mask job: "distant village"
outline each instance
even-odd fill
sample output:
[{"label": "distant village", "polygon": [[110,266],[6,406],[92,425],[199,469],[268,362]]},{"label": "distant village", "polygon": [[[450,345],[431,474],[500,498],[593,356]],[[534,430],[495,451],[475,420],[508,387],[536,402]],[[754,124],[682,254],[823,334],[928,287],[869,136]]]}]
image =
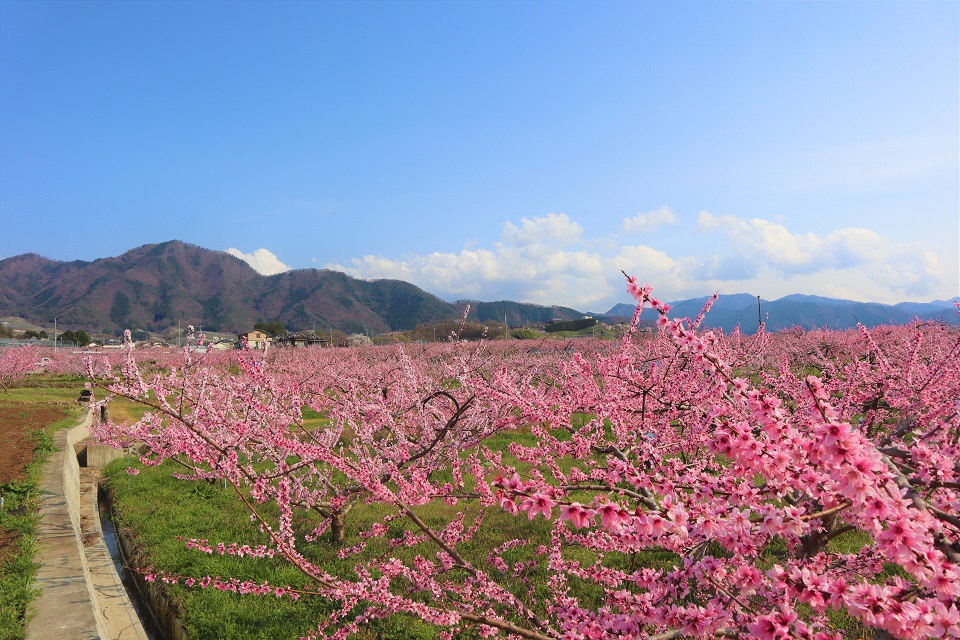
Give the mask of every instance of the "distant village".
[{"label": "distant village", "polygon": [[[395,341],[431,342],[447,339],[452,332],[460,331],[463,339],[537,339],[556,333],[558,337],[610,337],[624,333],[625,325],[607,325],[587,315],[573,321],[551,320],[538,326],[511,329],[506,325],[490,321],[465,325],[457,322],[443,322],[418,327],[412,331],[388,333],[373,337],[362,333],[346,334],[337,330],[287,332],[280,323],[258,323],[254,329],[238,334],[206,333],[201,344],[197,344],[198,331],[191,341],[195,350],[216,350],[321,347],[355,347]],[[91,335],[83,330],[62,330],[39,327],[19,317],[0,318],[0,347],[27,344],[50,347],[84,349],[121,349],[124,345],[123,339],[105,331]],[[131,331],[132,345],[138,349],[161,348],[180,348],[188,342],[186,332],[174,328],[161,336],[138,330]]]},{"label": "distant village", "polygon": [[[339,335],[339,342],[331,342],[334,332],[324,335],[313,331],[291,332],[281,332],[273,336],[262,330],[254,329],[243,333],[226,335],[219,333],[206,336],[202,344],[195,348],[202,350],[226,350],[246,348],[264,350],[269,347],[354,346],[373,344],[372,339],[363,334]],[[6,318],[0,321],[0,345],[17,345],[27,343],[50,347],[92,349],[122,349],[125,343],[119,337],[93,336],[82,330],[51,331],[31,324],[21,318]],[[187,337],[181,333],[175,341],[159,339],[139,330],[132,334],[134,347],[139,349],[179,347],[185,344]]]}]

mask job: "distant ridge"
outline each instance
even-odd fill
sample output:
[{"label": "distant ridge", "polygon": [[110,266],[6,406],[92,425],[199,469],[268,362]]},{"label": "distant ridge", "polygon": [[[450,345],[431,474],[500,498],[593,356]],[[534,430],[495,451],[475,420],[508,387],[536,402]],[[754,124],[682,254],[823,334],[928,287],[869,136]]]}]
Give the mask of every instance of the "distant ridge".
[{"label": "distant ridge", "polygon": [[[868,327],[886,324],[907,324],[917,317],[921,320],[936,320],[960,326],[960,319],[954,307],[954,301],[959,299],[933,301],[928,303],[906,302],[893,305],[860,302],[799,294],[791,294],[774,301],[760,300],[760,309],[767,331],[777,331],[797,327],[808,329],[847,329],[857,326],[858,322]],[[750,294],[741,293],[720,296],[704,320],[704,327],[723,329],[727,333],[739,326],[744,333],[754,333],[759,325],[757,297]],[[672,317],[696,317],[710,297],[702,297],[672,302],[670,313]],[[612,307],[604,316],[632,316],[636,306],[622,303]],[[652,311],[646,309],[645,314],[653,315]]]},{"label": "distant ridge", "polygon": [[[50,325],[55,317],[62,328],[84,328],[99,332],[131,328],[155,331],[192,324],[208,331],[238,332],[250,330],[255,322],[279,320],[290,330],[335,329],[350,333],[379,333],[416,328],[417,324],[462,318],[462,309],[406,282],[394,280],[360,280],[332,270],[302,269],[263,277],[243,261],[227,253],[174,240],[158,244],[144,245],[118,256],[91,261],[60,262],[29,253],[0,260],[0,316],[20,316],[37,324]],[[514,326],[538,322],[545,315],[567,319],[580,317],[576,310],[519,303],[475,303],[470,317],[489,316],[502,321],[502,310]]]},{"label": "distant ridge", "polygon": [[568,320],[580,318],[583,314],[573,309],[556,306],[549,306],[509,301],[503,301],[487,302],[462,300],[453,304],[461,315],[469,304],[471,316],[482,322],[494,321],[499,322],[506,320],[507,324],[514,327],[530,324],[545,323],[553,319]]}]

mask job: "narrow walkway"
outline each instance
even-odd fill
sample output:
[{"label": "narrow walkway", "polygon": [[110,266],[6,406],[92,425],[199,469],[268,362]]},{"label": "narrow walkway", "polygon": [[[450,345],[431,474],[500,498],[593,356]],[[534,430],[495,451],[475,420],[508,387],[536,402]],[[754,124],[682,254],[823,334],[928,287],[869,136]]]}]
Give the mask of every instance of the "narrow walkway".
[{"label": "narrow walkway", "polygon": [[80,469],[75,452],[75,444],[88,436],[92,416],[89,412],[77,427],[58,432],[54,438],[57,448],[46,465],[42,485],[41,520],[36,561],[41,565],[35,583],[43,592],[28,611],[27,640],[147,640],[147,636],[117,574],[103,538],[96,502],[99,473],[94,469]]}]

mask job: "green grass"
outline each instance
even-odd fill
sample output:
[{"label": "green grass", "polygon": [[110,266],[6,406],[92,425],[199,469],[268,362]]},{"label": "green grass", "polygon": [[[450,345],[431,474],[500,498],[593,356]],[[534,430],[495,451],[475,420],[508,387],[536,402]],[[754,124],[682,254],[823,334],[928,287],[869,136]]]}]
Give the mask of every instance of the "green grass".
[{"label": "green grass", "polygon": [[[187,550],[178,538],[207,539],[211,544],[236,542],[253,545],[266,543],[266,537],[250,525],[248,512],[231,488],[215,483],[175,480],[170,474],[183,471],[181,466],[169,461],[159,466],[143,468],[133,457],[114,461],[105,469],[120,526],[129,530],[155,570],[197,577],[213,575],[301,588],[310,586],[307,578],[281,560],[241,559]],[[298,602],[270,597],[243,596],[176,585],[168,588],[169,596],[183,610],[182,621],[191,638],[296,638],[333,611],[333,605],[313,598]],[[478,534],[456,548],[469,562],[482,569],[496,571],[486,563],[490,552],[508,539],[528,540],[527,546],[506,552],[505,561],[531,560],[536,546],[550,544],[550,523],[541,518],[515,517],[499,509],[490,509]],[[374,538],[359,556],[342,559],[337,556],[338,548],[327,538],[299,549],[304,555],[334,575],[350,577],[358,564],[390,552],[389,537],[402,537],[404,529],[413,527],[407,519],[392,522],[387,539]],[[433,638],[437,630],[409,616],[399,615],[366,623],[363,638]],[[360,543],[360,534],[396,511],[390,506],[360,502],[347,514],[346,548]],[[457,510],[464,510],[468,528],[481,511],[477,502],[461,502],[456,508],[438,500],[415,508],[415,513],[433,529],[442,529]],[[516,594],[526,596],[530,589],[541,603],[549,598],[546,569],[541,562],[514,581]],[[498,434],[486,441],[487,445],[504,451],[511,441],[533,447],[537,439],[528,432]],[[418,555],[433,557],[437,550],[431,542],[409,547],[400,547],[392,553],[409,566]],[[310,531],[322,521],[316,513],[299,513],[294,524],[299,532]],[[570,550],[569,556],[586,564],[596,561],[595,553],[580,548]],[[307,409],[303,411],[306,424],[321,427],[324,417]],[[609,554],[607,562],[616,562],[626,569],[630,559],[622,554]],[[432,479],[439,484],[451,479],[448,472],[438,474]],[[592,584],[584,587],[585,597],[592,589],[597,600],[602,592]],[[135,477],[124,472],[129,465],[140,469]],[[561,461],[561,466],[569,468],[571,461]],[[268,514],[275,505],[264,505]]]},{"label": "green grass", "polygon": [[13,403],[34,404],[52,403],[57,404],[75,404],[79,396],[79,392],[84,388],[84,379],[73,376],[55,376],[47,374],[39,374],[22,381],[20,385],[12,388],[5,394],[0,391],[0,401]]},{"label": "green grass", "polygon": [[[150,564],[158,571],[169,571],[188,576],[219,576],[301,587],[306,586],[307,580],[298,572],[277,561],[211,555],[189,550],[176,537],[206,539],[213,543],[234,541],[254,545],[266,543],[266,537],[250,526],[247,512],[231,489],[224,490],[220,484],[174,480],[170,475],[183,469],[171,463],[152,468],[143,468],[138,476],[128,476],[124,471],[133,461],[123,458],[112,462],[105,471],[113,496],[119,527],[128,529],[137,547],[148,555]],[[181,618],[191,638],[273,638],[296,637],[310,628],[308,622],[330,612],[315,601],[294,602],[287,599],[242,596],[210,590],[191,589],[181,586],[170,586],[165,588],[172,602],[184,610]]]},{"label": "green grass", "polygon": [[[144,469],[135,477],[123,473],[130,460],[118,460],[107,469],[124,526],[133,530],[138,543],[147,552],[155,569],[195,576],[214,575],[300,587],[309,586],[309,580],[282,561],[224,557],[186,550],[178,538],[205,538],[212,542],[262,544],[266,538],[249,526],[248,514],[231,489],[224,490],[220,484],[173,480],[169,474],[177,469],[172,463]],[[171,596],[183,609],[183,621],[191,639],[296,638],[333,611],[333,605],[316,598],[295,602],[268,597],[246,596],[176,586],[168,588]],[[549,542],[550,525],[542,518],[514,517],[496,508],[487,510],[485,523],[474,538],[458,546],[458,551],[474,565],[501,577],[485,562],[490,550],[513,538],[529,541],[527,545],[507,551],[503,557],[509,563],[532,560],[535,547]],[[356,563],[387,553],[389,538],[401,536],[408,523],[400,519],[390,525],[387,539],[375,538],[361,555],[347,559],[337,558],[337,548],[326,539],[304,546],[302,553],[334,575],[349,576]],[[398,615],[366,624],[360,638],[426,639],[435,637],[437,630],[408,616]],[[675,553],[653,548],[634,557],[617,553],[605,553],[603,565],[627,571],[640,567],[670,569],[680,561]],[[359,543],[359,533],[393,512],[388,506],[360,502],[349,514],[345,547]],[[545,566],[541,561],[510,583],[517,594],[542,602],[550,597]],[[829,610],[826,615],[830,625],[852,638],[869,638],[874,632],[844,612]],[[414,509],[429,526],[442,529],[455,509],[438,500]],[[854,553],[871,541],[868,535],[852,530],[829,542],[829,552],[841,554]],[[584,606],[601,606],[603,591],[595,584],[571,578],[570,585]],[[407,565],[419,554],[431,558],[437,549],[425,542],[412,548],[400,547],[393,553]],[[589,566],[598,556],[583,548],[566,548],[565,557]],[[773,543],[764,555],[770,566],[788,556],[786,546]],[[504,433],[489,443],[504,446],[509,440],[533,441],[533,435]],[[317,518],[298,514],[294,526],[302,532],[318,524]],[[461,503],[469,528],[480,509],[475,503]],[[880,578],[904,574],[900,568],[890,563]],[[476,630],[468,630],[459,637],[473,638]],[[814,614],[808,607],[800,607],[801,613]],[[719,547],[712,552],[724,555]]]},{"label": "green grass", "polygon": [[[219,542],[256,545],[266,543],[266,537],[250,525],[247,511],[230,487],[224,490],[222,484],[174,480],[171,475],[179,466],[169,462],[158,467],[144,468],[128,459],[119,459],[108,466],[105,473],[112,491],[119,526],[130,530],[137,546],[148,556],[154,570],[174,572],[186,576],[220,576],[309,589],[311,580],[280,559],[239,558],[188,550],[177,537],[207,539],[214,545]],[[268,596],[242,596],[230,593],[175,585],[165,587],[169,597],[182,611],[181,619],[191,639],[296,638],[314,628],[317,621],[328,617],[335,609],[332,603],[316,598],[303,598],[300,602]],[[414,638],[433,638],[434,628],[406,616],[393,616],[367,625],[369,637]],[[301,549],[311,559],[322,563],[329,572],[350,575],[357,558],[342,560],[336,557],[337,548],[325,540]],[[357,544],[359,529],[378,521],[384,509],[361,504],[349,516],[349,533],[345,545]],[[433,524],[440,524],[441,514],[425,508],[420,515]],[[320,522],[314,518],[300,517],[296,525],[302,529],[312,528]],[[124,470],[131,464],[141,469],[137,476],[128,476]],[[426,549],[408,549],[409,559]]]},{"label": "green grass", "polygon": [[[309,579],[279,560],[254,560],[209,555],[187,550],[177,538],[206,538],[211,544],[236,542],[253,545],[265,543],[265,537],[250,526],[247,511],[232,491],[216,483],[176,481],[169,474],[180,469],[171,463],[141,470],[139,475],[130,477],[123,471],[133,461],[120,459],[107,468],[123,527],[130,528],[155,569],[191,576],[217,575],[284,586],[309,587]],[[178,586],[168,588],[171,597],[183,610],[182,620],[191,638],[293,638],[305,633],[334,610],[333,604],[314,598],[296,602],[268,597],[245,596]],[[507,551],[502,558],[509,564],[532,561],[537,546],[550,544],[550,524],[542,518],[515,517],[497,508],[487,509],[484,524],[474,538],[456,547],[469,562],[501,579],[523,600],[541,602],[550,599],[545,562],[534,563],[518,577],[501,576],[485,561],[491,550],[510,539],[526,540],[528,544]],[[430,543],[390,550],[389,539],[400,537],[411,524],[402,518],[390,524],[387,538],[373,538],[362,554],[344,560],[337,557],[338,548],[326,539],[305,546],[299,551],[331,574],[349,577],[356,564],[391,553],[410,567],[417,554],[432,558],[437,549]],[[367,623],[359,638],[434,638],[438,630],[409,616],[396,615]],[[626,571],[642,568],[671,569],[681,560],[674,552],[651,548],[638,554],[606,553],[602,559],[605,566]],[[389,506],[359,502],[348,515],[345,547],[360,543],[360,533],[396,511]],[[458,510],[466,512],[465,527],[471,527],[481,508],[475,503],[461,502],[456,508],[438,500],[414,509],[418,516],[434,529],[442,529]],[[873,632],[845,613],[829,610],[826,615],[832,628],[843,629],[846,637],[868,638]],[[526,430],[492,435],[483,444],[504,452],[511,443],[534,447],[538,439]],[[605,596],[596,583],[570,578],[569,585],[584,606],[600,607]],[[854,553],[871,541],[863,532],[850,531],[831,541],[827,550],[839,554]],[[768,567],[787,558],[787,547],[775,539],[766,549],[763,563]],[[572,547],[564,549],[564,557],[588,566],[597,561],[597,555],[586,548]],[[301,533],[319,525],[318,515],[298,514],[293,525]],[[302,414],[311,428],[324,426],[324,416],[308,409]],[[890,564],[879,580],[894,575],[905,575],[899,567]],[[432,477],[439,484],[450,479],[447,471]],[[574,462],[566,459],[557,462],[567,472]],[[477,630],[469,629],[458,637],[474,638]],[[531,465],[517,465],[522,475]],[[812,609],[800,607],[800,612],[812,615]],[[710,552],[723,557],[720,546]],[[505,462],[514,463],[512,456],[504,454]],[[585,421],[592,417],[585,415],[574,418]]]},{"label": "green grass", "polygon": [[109,421],[113,423],[128,424],[139,421],[148,410],[151,410],[147,406],[132,400],[122,397],[115,397],[108,403],[107,408]]},{"label": "green grass", "polygon": [[[106,470],[121,526],[130,530],[154,569],[195,577],[214,575],[295,587],[309,587],[307,578],[280,560],[240,559],[187,550],[178,538],[206,539],[211,543],[265,544],[266,538],[250,526],[248,513],[231,488],[224,489],[222,484],[174,480],[170,474],[183,468],[169,461],[158,467],[144,468],[132,459],[114,461]],[[316,620],[329,616],[334,606],[315,598],[299,602],[174,586],[167,588],[171,599],[183,610],[182,622],[192,638],[295,638],[311,629]],[[492,550],[508,540],[519,539],[528,542],[502,555],[508,565],[533,560],[538,546],[550,544],[551,523],[542,518],[515,517],[497,508],[485,510],[484,524],[474,537],[456,548],[473,565],[494,575],[526,601],[546,602],[551,598],[545,562],[533,563],[519,575],[502,576],[486,561]],[[419,533],[407,519],[392,521],[387,537],[371,539],[362,554],[344,559],[337,557],[338,548],[327,538],[299,549],[304,555],[330,573],[350,578],[356,565],[390,552],[410,567],[418,554],[431,559],[437,551],[432,542],[391,550],[389,539],[402,537],[404,529]],[[366,623],[360,638],[433,638],[438,630],[410,616],[396,615]],[[419,518],[436,531],[443,528],[459,510],[465,512],[465,527],[471,527],[482,508],[474,501],[461,502],[455,507],[438,500],[413,509]],[[397,511],[391,506],[361,501],[348,513],[345,548],[360,543],[361,533]],[[628,570],[635,564],[650,567],[674,567],[678,559],[675,553],[653,550],[634,557],[612,552],[604,555],[604,565]],[[487,446],[504,452],[511,443],[534,447],[538,439],[527,431],[496,434],[484,441]],[[571,579],[582,602],[600,605],[604,592],[597,584]],[[587,566],[597,562],[597,553],[579,546],[565,549],[565,557]],[[321,522],[317,514],[299,513],[293,525],[300,532],[310,531]],[[321,426],[325,420],[322,415],[304,409],[305,423]],[[439,485],[451,479],[449,471],[436,473],[431,479]],[[136,477],[125,474],[127,465],[141,469]],[[567,472],[575,462],[565,459],[558,463]],[[459,637],[476,638],[476,629],[469,629]],[[523,473],[532,465],[522,464],[516,467]],[[505,462],[515,464],[513,457],[504,453]],[[564,440],[570,436],[564,430],[556,434]]]}]

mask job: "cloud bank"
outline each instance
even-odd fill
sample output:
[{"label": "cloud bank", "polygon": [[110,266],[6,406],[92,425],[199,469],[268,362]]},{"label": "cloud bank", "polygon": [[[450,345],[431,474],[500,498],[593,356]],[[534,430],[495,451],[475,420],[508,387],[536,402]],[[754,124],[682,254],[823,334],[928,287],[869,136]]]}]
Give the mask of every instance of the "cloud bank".
[{"label": "cloud bank", "polygon": [[[622,270],[652,285],[661,299],[674,300],[705,295],[746,292],[772,300],[791,293],[806,293],[854,300],[892,303],[907,300],[929,301],[956,287],[934,253],[919,245],[901,243],[864,228],[836,228],[821,233],[795,232],[783,224],[764,219],[712,214],[706,210],[685,220],[668,206],[623,219],[619,226],[603,235],[589,238],[581,224],[563,212],[504,223],[499,240],[488,247],[469,247],[458,252],[396,257],[369,255],[351,260],[348,265],[332,264],[326,266],[365,279],[393,278],[407,281],[446,299],[513,300],[569,306],[601,313],[617,302],[628,301]],[[684,251],[665,249],[680,246]]]},{"label": "cloud bank", "polygon": [[264,248],[257,249],[250,254],[246,254],[235,248],[228,248],[226,252],[244,261],[248,264],[255,270],[262,275],[273,275],[292,270],[289,266],[280,261],[278,257],[270,251]]},{"label": "cloud bank", "polygon": [[675,223],[677,219],[676,214],[668,207],[664,206],[657,210],[646,213],[639,213],[635,216],[624,220],[622,226],[622,230],[626,232],[647,232],[652,231],[663,225]]}]

